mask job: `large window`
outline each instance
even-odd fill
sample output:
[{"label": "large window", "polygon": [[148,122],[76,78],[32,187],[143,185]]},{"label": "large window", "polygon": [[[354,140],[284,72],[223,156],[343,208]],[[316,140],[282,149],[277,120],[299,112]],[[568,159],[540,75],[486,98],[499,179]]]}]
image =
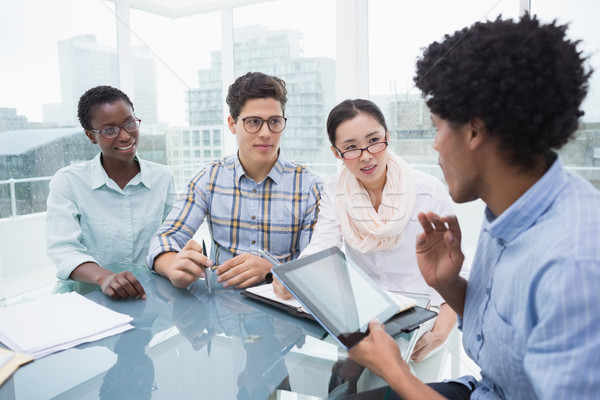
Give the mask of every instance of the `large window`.
[{"label": "large window", "polygon": [[[392,133],[392,146],[396,152],[418,167],[443,179],[443,175],[437,165],[437,154],[431,149],[434,133],[429,120],[429,112],[413,82],[415,62],[423,47],[449,33],[478,21],[503,17],[518,18],[520,1],[464,0],[459,3],[436,0],[424,2],[392,2],[384,0],[369,0],[369,95],[383,110]],[[584,104],[585,115],[582,119],[576,138],[563,148],[560,152],[567,167],[581,174],[600,188],[600,74],[596,73],[591,80],[589,93]],[[600,30],[595,17],[598,13],[598,4],[590,0],[567,4],[557,0],[548,1],[532,0],[531,12],[547,23],[557,18],[559,23],[570,23],[569,37],[583,40],[581,49],[590,56],[589,63],[596,70],[600,69]]]},{"label": "large window", "polygon": [[[144,149],[160,147],[170,157],[156,161],[169,165],[173,168],[178,188],[182,189],[193,172],[207,158],[190,156],[206,154],[199,140],[198,121],[203,119],[204,115],[198,117],[197,112],[211,113],[215,106],[221,103],[221,87],[215,89],[214,97],[210,98],[198,95],[197,88],[203,83],[199,79],[199,72],[211,64],[214,58],[213,53],[221,49],[220,13],[212,12],[177,18],[172,18],[144,11],[131,9],[131,26],[132,52],[143,51],[155,61],[152,81],[140,86],[137,99],[149,107],[154,107],[153,126],[151,130],[145,130],[141,151],[142,157]],[[150,78],[145,71],[134,71],[134,81]],[[153,105],[147,104],[148,98],[146,94],[152,87],[156,95]],[[215,77],[220,80],[220,73]]]},{"label": "large window", "polygon": [[459,2],[452,2],[440,0],[405,2],[393,2],[385,0],[369,0],[369,95],[372,101],[376,102],[384,113],[392,136],[391,146],[398,154],[424,171],[436,175],[443,180],[443,175],[437,165],[437,155],[432,148],[434,134],[427,107],[413,81],[416,59],[422,52],[422,48],[437,40],[441,40],[446,33],[451,33],[475,22],[495,18],[501,14],[505,17],[519,17],[519,1],[475,0],[466,0]]},{"label": "large window", "polygon": [[198,86],[198,71],[210,65],[211,61],[211,52],[220,50],[220,17],[218,13],[209,13],[179,18],[170,18],[138,10],[131,9],[131,25],[132,45],[134,50],[138,48],[144,49],[153,56],[156,66],[156,81],[151,83],[157,88],[157,120],[170,126],[186,126],[189,122],[186,92]]},{"label": "large window", "polygon": [[[172,166],[179,190],[203,162],[232,153],[236,144],[225,123],[224,89],[237,77],[249,71],[261,71],[285,78],[288,86],[287,125],[281,144],[287,158],[307,163],[325,176],[335,171],[337,163],[329,150],[324,120],[337,101],[347,97],[369,97],[383,109],[393,136],[392,148],[415,166],[443,179],[432,144],[434,136],[427,110],[412,82],[416,58],[426,45],[448,33],[478,21],[499,16],[518,18],[525,0],[400,1],[394,0],[232,0],[225,2],[176,1],[58,0],[13,0],[0,3],[0,222],[14,221],[14,226],[25,226],[19,218],[44,211],[49,179],[62,166],[90,159],[99,151],[84,135],[76,117],[76,104],[83,91],[102,83],[123,88],[133,99],[137,116],[143,120],[139,156]],[[570,22],[569,37],[582,40],[582,48],[589,56],[589,65],[595,69],[577,138],[560,151],[566,165],[600,188],[600,26],[597,21],[600,8],[597,1],[531,0],[531,11],[545,21]],[[473,223],[468,242],[474,245],[479,227]],[[468,204],[465,214],[480,215],[474,204]],[[24,249],[10,248],[14,261]],[[11,263],[0,246],[5,268]],[[40,249],[43,254],[43,231],[39,226]]]},{"label": "large window", "polygon": [[[422,53],[421,49],[436,40],[441,40],[444,34],[453,32],[477,21],[492,20],[501,15],[505,18],[519,18],[522,2],[515,0],[464,0],[457,2],[438,0],[403,2],[381,0],[369,0],[369,97],[383,109],[391,134],[391,146],[396,153],[418,168],[443,180],[444,176],[437,164],[438,155],[432,148],[435,133],[429,118],[429,111],[413,82],[416,58]],[[596,73],[590,84],[590,91],[584,106],[586,112],[575,139],[560,151],[563,160],[568,168],[581,174],[600,189],[600,74]],[[595,18],[600,11],[597,2],[587,1],[566,3],[558,0],[532,0],[531,13],[548,22],[556,18],[562,23],[573,21],[568,32],[569,37],[583,40],[582,50],[591,55],[590,63],[596,70],[600,69],[600,27]],[[455,209],[463,227],[463,245],[468,255],[472,255],[476,246],[482,213],[483,202],[479,201],[456,206]]]},{"label": "large window", "polygon": [[532,0],[531,5],[532,13],[549,22],[555,19],[561,24],[570,23],[568,33],[569,38],[582,40],[580,49],[589,56],[588,63],[595,71],[591,78],[588,94],[583,104],[584,115],[575,139],[569,142],[560,152],[566,166],[592,182],[596,187],[600,188],[600,27],[598,23],[598,3],[592,0],[584,0],[567,4],[557,0]]},{"label": "large window", "polygon": [[49,2],[43,1],[26,0],[3,2],[0,8],[0,51],[2,58],[0,65],[0,172],[0,218],[45,211],[45,202],[48,192],[48,179],[32,179],[51,176],[58,169],[71,163],[92,158],[98,151],[84,135],[77,121],[77,102],[80,95],[90,87],[100,84],[118,85],[115,7],[113,3],[90,0],[61,0]]},{"label": "large window", "polygon": [[288,92],[288,101],[285,112],[288,119],[284,135],[281,141],[281,147],[287,158],[310,164],[317,171],[326,174],[335,171],[335,160],[331,154],[325,129],[325,122],[329,111],[335,104],[335,59],[336,43],[335,2],[331,0],[308,0],[304,1],[285,1],[271,2],[236,8],[234,12],[234,73],[236,77],[251,71],[260,71],[285,79]]}]

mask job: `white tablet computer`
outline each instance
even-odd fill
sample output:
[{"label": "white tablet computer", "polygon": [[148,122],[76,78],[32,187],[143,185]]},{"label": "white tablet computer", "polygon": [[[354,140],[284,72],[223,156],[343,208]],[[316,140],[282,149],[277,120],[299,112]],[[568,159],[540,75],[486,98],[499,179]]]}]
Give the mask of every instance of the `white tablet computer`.
[{"label": "white tablet computer", "polygon": [[405,328],[399,327],[399,331],[414,329],[421,323],[437,315],[435,312],[416,306],[397,315],[401,308],[370,278],[355,264],[346,262],[345,255],[336,246],[303,258],[273,267],[272,272],[277,278],[315,319],[347,350],[368,335],[368,323],[375,318],[386,324],[392,317]]}]

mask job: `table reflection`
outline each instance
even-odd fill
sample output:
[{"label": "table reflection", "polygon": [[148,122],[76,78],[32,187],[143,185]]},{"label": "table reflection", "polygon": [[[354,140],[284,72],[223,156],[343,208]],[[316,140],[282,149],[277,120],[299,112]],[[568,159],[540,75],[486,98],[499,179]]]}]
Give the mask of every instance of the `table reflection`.
[{"label": "table reflection", "polygon": [[[45,357],[21,368],[0,388],[0,398],[13,399],[40,398],[41,392],[48,397],[73,398],[147,399],[152,398],[210,398],[265,399],[278,390],[292,391],[314,396],[326,396],[328,391],[326,373],[337,359],[337,345],[321,341],[326,332],[315,322],[295,317],[285,312],[241,296],[239,291],[217,285],[210,296],[202,280],[185,289],[174,288],[169,281],[149,271],[145,266],[114,265],[109,268],[116,272],[126,268],[132,271],[141,282],[147,295],[145,300],[111,300],[96,287],[78,282],[61,282],[38,293],[32,292],[10,304],[56,293],[75,291],[108,308],[132,316],[134,329]],[[322,357],[323,348],[334,351],[335,358]],[[311,345],[306,345],[307,335],[311,336]],[[315,346],[322,348],[314,354]]]},{"label": "table reflection", "polygon": [[170,282],[156,280],[155,285],[161,296],[173,302],[172,322],[179,330],[180,334],[188,340],[194,350],[198,351],[206,347],[207,355],[211,355],[211,342],[217,334],[232,338],[236,338],[243,344],[245,366],[237,378],[238,387],[237,398],[241,400],[246,399],[265,399],[276,389],[291,390],[288,373],[284,357],[294,346],[301,347],[305,340],[305,332],[299,324],[264,312],[245,299],[237,291],[216,288],[210,296],[204,291],[200,282],[197,287],[192,286],[187,293],[173,296],[172,289],[164,286]]}]

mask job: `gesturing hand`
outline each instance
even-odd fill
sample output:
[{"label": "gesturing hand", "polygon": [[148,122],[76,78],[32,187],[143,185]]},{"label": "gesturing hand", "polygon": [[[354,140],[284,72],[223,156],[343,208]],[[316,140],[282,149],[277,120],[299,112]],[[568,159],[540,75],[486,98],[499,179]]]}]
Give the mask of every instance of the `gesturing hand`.
[{"label": "gesturing hand", "polygon": [[425,231],[417,236],[416,247],[417,259],[419,267],[424,278],[428,285],[434,288],[442,287],[448,284],[457,278],[464,260],[464,256],[460,248],[461,238],[461,233],[457,218],[455,216],[441,217],[431,212],[427,213],[419,213],[418,219]]}]

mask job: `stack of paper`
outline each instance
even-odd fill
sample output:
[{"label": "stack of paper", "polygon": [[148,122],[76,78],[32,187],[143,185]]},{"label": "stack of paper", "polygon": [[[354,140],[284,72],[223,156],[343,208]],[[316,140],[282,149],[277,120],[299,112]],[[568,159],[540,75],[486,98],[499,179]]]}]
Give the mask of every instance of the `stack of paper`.
[{"label": "stack of paper", "polygon": [[76,293],[59,294],[6,308],[0,310],[0,341],[12,350],[30,355],[37,359],[58,351],[70,348],[80,344],[101,339],[134,328],[129,323],[134,319],[127,315],[115,312],[88,299]]}]

